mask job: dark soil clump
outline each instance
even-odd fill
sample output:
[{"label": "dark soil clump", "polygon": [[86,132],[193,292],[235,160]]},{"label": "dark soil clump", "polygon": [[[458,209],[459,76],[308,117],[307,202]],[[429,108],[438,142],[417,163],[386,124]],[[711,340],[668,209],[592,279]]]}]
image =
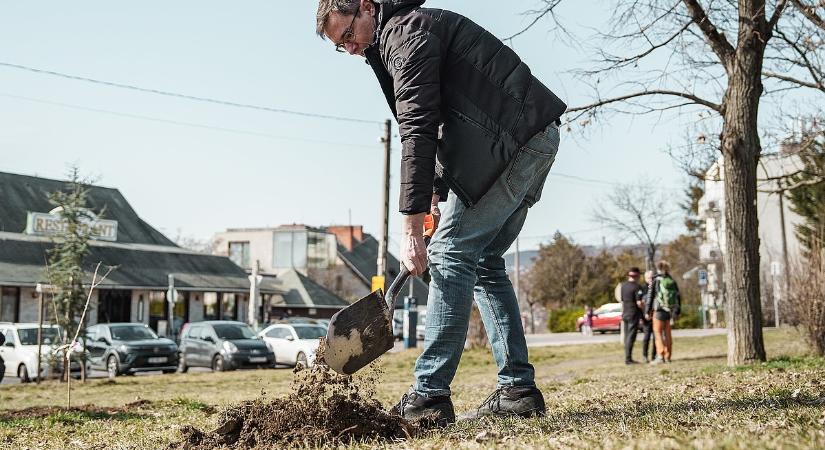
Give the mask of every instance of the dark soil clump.
[{"label": "dark soil clump", "polygon": [[204,432],[188,426],[181,429],[184,441],[171,445],[170,449],[198,450],[225,447],[240,449],[257,449],[282,448],[290,444],[304,446],[322,446],[356,442],[383,441],[401,439],[411,436],[415,431],[415,427],[400,417],[388,413],[377,400],[371,399],[380,374],[375,368],[364,371],[368,374],[357,378],[339,375],[322,363],[323,342],[322,341],[317,364],[309,369],[296,369],[291,395],[282,398],[247,401],[229,408],[221,413],[219,428],[210,432]]},{"label": "dark soil clump", "polygon": [[119,418],[125,415],[133,415],[134,411],[151,404],[148,400],[140,400],[125,405],[121,407],[100,407],[93,405],[84,405],[69,408],[54,406],[31,407],[19,410],[0,410],[0,422],[8,422],[16,420],[35,419],[41,419],[59,416],[62,414],[73,414],[91,419],[98,419]]}]

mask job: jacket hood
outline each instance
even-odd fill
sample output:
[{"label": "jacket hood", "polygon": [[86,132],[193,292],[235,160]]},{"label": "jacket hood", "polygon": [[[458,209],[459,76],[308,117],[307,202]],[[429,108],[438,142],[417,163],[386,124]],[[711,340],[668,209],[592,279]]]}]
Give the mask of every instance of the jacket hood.
[{"label": "jacket hood", "polygon": [[424,4],[426,0],[374,0],[381,5],[381,8],[379,17],[381,22],[379,28],[383,28],[387,21],[399,11],[403,9],[412,9],[420,6]]}]

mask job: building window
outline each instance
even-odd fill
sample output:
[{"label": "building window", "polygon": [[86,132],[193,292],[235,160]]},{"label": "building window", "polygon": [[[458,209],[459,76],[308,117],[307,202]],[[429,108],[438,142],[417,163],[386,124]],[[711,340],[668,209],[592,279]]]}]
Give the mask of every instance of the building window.
[{"label": "building window", "polygon": [[219,301],[218,294],[213,292],[207,292],[203,294],[203,320],[219,320]]},{"label": "building window", "polygon": [[237,298],[240,297],[233,293],[222,293],[221,310],[221,315],[220,319],[225,320],[236,320],[237,304]]},{"label": "building window", "polygon": [[17,287],[3,287],[0,291],[0,322],[17,322],[18,320],[20,289]]},{"label": "building window", "polygon": [[333,264],[337,255],[337,242],[335,235],[327,233],[308,232],[307,239],[307,268],[324,269],[330,268]]},{"label": "building window", "polygon": [[229,242],[229,258],[239,266],[243,268],[251,268],[250,259],[250,244],[247,240],[246,242]]},{"label": "building window", "polygon": [[307,230],[298,230],[296,231],[279,231],[275,232],[274,245],[274,257],[273,265],[276,269],[307,268]]},{"label": "building window", "polygon": [[143,322],[144,320],[144,297],[143,295],[139,295],[139,299],[137,303],[137,321],[139,322]]},{"label": "building window", "polygon": [[158,323],[161,320],[166,320],[167,313],[167,304],[164,291],[151,291],[149,294],[149,327],[158,332],[165,333],[167,330],[159,330]]},{"label": "building window", "polygon": [[274,251],[273,266],[277,269],[287,269],[291,268],[302,269],[327,269],[333,265],[337,256],[337,241],[334,234],[305,230],[287,230],[274,232]]}]

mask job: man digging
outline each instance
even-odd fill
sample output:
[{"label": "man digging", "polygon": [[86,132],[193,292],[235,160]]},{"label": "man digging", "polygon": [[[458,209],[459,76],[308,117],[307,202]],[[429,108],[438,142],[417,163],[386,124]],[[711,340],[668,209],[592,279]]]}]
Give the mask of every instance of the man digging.
[{"label": "man digging", "polygon": [[[478,305],[498,369],[498,388],[478,407],[460,418],[504,415],[527,417],[545,414],[545,401],[534,380],[515,294],[506,272],[503,256],[521,230],[529,208],[537,202],[559,146],[559,119],[567,105],[533,76],[519,57],[496,37],[463,16],[447,10],[422,8],[423,0],[319,0],[316,33],[334,42],[336,51],[366,57],[398,122],[402,145],[400,210],[403,220],[400,259],[413,275],[421,275],[429,266],[431,277],[424,348],[415,365],[415,384],[393,409],[409,421],[428,417],[441,426],[456,421],[449,391],[464,347],[473,298]],[[438,202],[443,202],[440,224],[427,248],[421,234],[426,213],[438,213]]]}]

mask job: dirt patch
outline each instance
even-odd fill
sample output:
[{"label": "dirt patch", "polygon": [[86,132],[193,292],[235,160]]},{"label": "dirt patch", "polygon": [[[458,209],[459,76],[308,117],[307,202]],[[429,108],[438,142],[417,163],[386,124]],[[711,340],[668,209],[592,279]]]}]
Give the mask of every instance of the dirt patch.
[{"label": "dirt patch", "polygon": [[98,419],[121,418],[126,416],[133,417],[135,411],[152,403],[147,400],[139,400],[125,405],[121,407],[100,407],[93,405],[85,405],[68,408],[55,406],[39,407],[31,407],[19,410],[8,410],[0,411],[0,422],[7,422],[30,419],[58,418],[76,416],[91,419]]},{"label": "dirt patch", "polygon": [[318,363],[308,370],[296,369],[291,394],[283,398],[248,401],[229,408],[221,413],[218,428],[210,432],[205,432],[189,426],[182,428],[183,441],[168,447],[177,450],[197,450],[224,447],[239,449],[267,449],[282,448],[286,445],[323,446],[355,442],[383,441],[407,438],[415,433],[416,427],[398,416],[389,414],[378,401],[373,399],[375,387],[380,380],[380,371],[374,367],[369,367],[356,377],[339,375],[323,364],[323,341],[318,353]]}]

